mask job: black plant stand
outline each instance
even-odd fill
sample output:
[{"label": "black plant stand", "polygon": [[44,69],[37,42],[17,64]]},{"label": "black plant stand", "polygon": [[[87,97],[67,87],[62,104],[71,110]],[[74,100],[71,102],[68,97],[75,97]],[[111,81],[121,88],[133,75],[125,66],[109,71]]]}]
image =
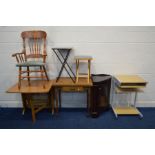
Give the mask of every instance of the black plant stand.
[{"label": "black plant stand", "polygon": [[75,75],[71,68],[67,62],[67,60],[69,56],[71,49],[72,48],[52,48],[52,49],[61,63],[62,65],[59,73],[57,79],[56,77],[56,82],[58,82],[58,81],[61,76],[63,69],[65,69],[69,76],[75,84],[76,75],[75,77]]}]

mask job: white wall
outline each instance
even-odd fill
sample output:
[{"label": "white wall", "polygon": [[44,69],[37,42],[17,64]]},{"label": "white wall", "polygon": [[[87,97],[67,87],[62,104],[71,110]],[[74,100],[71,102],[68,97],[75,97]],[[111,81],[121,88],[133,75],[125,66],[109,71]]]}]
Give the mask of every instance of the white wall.
[{"label": "white wall", "polygon": [[[60,66],[60,64],[51,50],[52,47],[72,47],[73,49],[72,53],[69,59],[69,61],[75,70],[74,59],[73,60],[74,55],[80,55],[84,54],[93,56],[94,59],[92,63],[92,73],[105,73],[114,75],[115,74],[137,74],[141,76],[150,83],[146,87],[145,93],[139,94],[138,98],[138,102],[139,106],[155,106],[155,67],[154,63],[155,55],[155,27],[54,27],[8,27],[2,26],[0,29],[0,74],[1,72],[0,81],[0,106],[8,107],[9,106],[21,106],[21,100],[19,94],[10,94],[4,93],[9,87],[17,82],[17,69],[15,66],[15,60],[11,57],[12,53],[20,51],[22,48],[22,41],[20,37],[21,31],[28,30],[40,29],[46,31],[48,35],[47,52],[48,50],[48,72],[51,78],[55,78],[58,73]],[[86,102],[85,94],[81,93],[63,94],[63,106],[85,106]],[[62,75],[66,75],[65,71]]]}]

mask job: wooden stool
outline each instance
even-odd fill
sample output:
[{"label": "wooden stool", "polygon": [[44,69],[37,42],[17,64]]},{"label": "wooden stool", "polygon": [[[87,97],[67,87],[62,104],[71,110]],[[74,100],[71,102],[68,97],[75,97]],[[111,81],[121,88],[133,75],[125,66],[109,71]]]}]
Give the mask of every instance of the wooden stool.
[{"label": "wooden stool", "polygon": [[[77,56],[75,57],[76,63],[76,84],[78,81],[79,77],[87,77],[88,79],[88,84],[90,81],[90,69],[92,57],[90,56]],[[88,73],[84,74],[86,73],[79,73],[79,65],[80,61],[85,62],[89,63],[88,64]]]}]

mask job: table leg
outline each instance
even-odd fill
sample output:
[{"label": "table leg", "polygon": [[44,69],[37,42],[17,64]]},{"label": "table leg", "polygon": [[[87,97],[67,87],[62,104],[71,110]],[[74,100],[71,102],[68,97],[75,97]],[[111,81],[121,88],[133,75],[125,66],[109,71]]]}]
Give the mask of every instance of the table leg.
[{"label": "table leg", "polygon": [[[53,88],[53,91],[51,92],[52,102],[51,106],[52,106],[52,115],[54,115],[54,108],[55,108],[55,88]],[[52,92],[54,92],[52,93]]]},{"label": "table leg", "polygon": [[26,94],[21,93],[22,101],[23,106],[22,115],[24,115],[25,114],[27,101],[26,100]]},{"label": "table leg", "polygon": [[[53,96],[52,91],[51,89],[48,94],[48,105],[49,107],[53,107],[53,100],[52,102],[53,99],[52,94]],[[51,111],[51,110],[50,109],[50,111]]]},{"label": "table leg", "polygon": [[[59,97],[59,108],[61,111],[61,106],[62,108],[61,103],[61,87],[58,91]],[[58,110],[57,111],[58,113]]]},{"label": "table leg", "polygon": [[55,88],[54,97],[55,95],[56,106],[56,110],[58,113],[58,88]]},{"label": "table leg", "polygon": [[31,99],[30,97],[29,102],[31,108],[32,120],[34,123],[36,120],[35,111],[34,106]]}]

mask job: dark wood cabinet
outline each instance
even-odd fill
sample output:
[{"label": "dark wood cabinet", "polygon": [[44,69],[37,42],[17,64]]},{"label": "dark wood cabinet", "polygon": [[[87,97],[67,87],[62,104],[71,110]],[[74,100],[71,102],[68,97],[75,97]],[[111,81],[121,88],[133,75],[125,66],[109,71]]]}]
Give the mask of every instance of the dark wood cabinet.
[{"label": "dark wood cabinet", "polygon": [[103,112],[109,109],[110,107],[110,97],[111,81],[111,77],[110,75],[102,74],[92,74],[91,78],[92,78],[93,85],[92,90],[92,101],[91,116],[93,117],[97,117]]}]

